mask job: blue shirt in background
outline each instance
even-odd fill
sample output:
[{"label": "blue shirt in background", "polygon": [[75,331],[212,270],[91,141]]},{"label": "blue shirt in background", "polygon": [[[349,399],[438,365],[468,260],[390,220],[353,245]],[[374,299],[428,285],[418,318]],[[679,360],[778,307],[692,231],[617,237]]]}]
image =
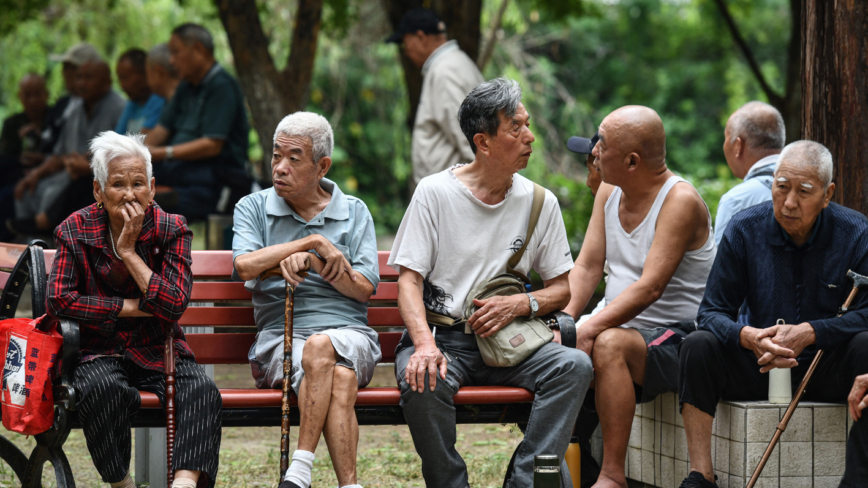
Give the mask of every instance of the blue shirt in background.
[{"label": "blue shirt in background", "polygon": [[859,332],[868,330],[868,293],[859,293],[846,314],[839,318],[835,316],[852,288],[852,283],[846,276],[848,270],[868,276],[868,218],[854,210],[832,203],[822,211],[808,241],[797,247],[774,217],[772,202],[766,202],[742,211],[732,219],[727,228],[708,279],[705,294],[696,319],[698,329],[711,331],[727,347],[739,350],[739,335],[743,325],[735,322],[741,304],[746,303],[751,313],[751,327],[770,328],[781,318],[788,324],[810,323],[815,330],[816,344],[805,349],[799,358],[810,358],[820,349],[828,349],[843,345]]},{"label": "blue shirt in background", "polygon": [[728,223],[735,214],[745,209],[772,199],[771,192],[774,168],[779,158],[779,153],[761,159],[754,164],[745,176],[744,181],[731,189],[721,197],[715,219],[714,234],[715,242],[719,247]]},{"label": "blue shirt in background", "polygon": [[140,133],[142,129],[152,129],[157,125],[165,103],[165,99],[153,93],[143,105],[130,100],[127,103],[120,119],[114,131],[120,134],[130,133],[135,134]]},{"label": "blue shirt in background", "polygon": [[[272,188],[248,195],[239,201],[235,208],[234,219],[233,260],[241,255],[274,245],[294,241],[313,234],[321,234],[342,252],[354,270],[365,276],[376,288],[379,282],[378,256],[374,224],[371,215],[363,201],[355,197],[344,195],[335,183],[325,178],[320,181],[320,187],[332,194],[331,200],[324,210],[308,222],[299,217]],[[367,325],[367,304],[342,295],[333,286],[312,271],[296,289],[294,307],[294,328],[340,327],[352,324]],[[284,328],[285,284],[284,279],[272,278],[265,281],[256,278],[245,283],[245,288],[252,292],[255,322],[259,330]],[[233,278],[239,280],[237,273],[233,271]]]}]

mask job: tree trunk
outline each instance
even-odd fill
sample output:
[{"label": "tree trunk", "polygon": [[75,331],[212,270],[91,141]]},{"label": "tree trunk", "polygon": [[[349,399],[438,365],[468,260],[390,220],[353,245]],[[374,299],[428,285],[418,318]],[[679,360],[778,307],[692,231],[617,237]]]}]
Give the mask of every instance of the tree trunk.
[{"label": "tree trunk", "polygon": [[827,146],[832,153],[835,165],[835,182],[837,186],[834,198],[836,202],[857,210],[868,214],[868,178],[866,166],[868,155],[868,66],[866,58],[868,51],[868,6],[862,0],[844,0],[833,2],[825,0],[805,0],[802,9],[802,138],[817,141]]},{"label": "tree trunk", "polygon": [[[396,30],[404,14],[413,9],[422,7],[431,8],[446,25],[448,38],[457,40],[460,48],[472,59],[477,59],[479,52],[481,8],[482,0],[417,0],[384,0],[385,5],[392,28]],[[414,65],[410,61],[404,54],[400,53],[400,58],[404,73],[410,104],[407,122],[408,127],[412,128],[421,92],[422,81],[421,70]]]},{"label": "tree trunk", "polygon": [[269,41],[263,30],[256,1],[245,0],[215,0],[221,21],[227,34],[240,84],[251,112],[254,128],[259,138],[263,154],[259,170],[260,178],[267,180],[270,173],[270,158],[274,130],[282,118],[292,112],[301,110],[305,107],[312,76],[318,35],[321,23],[322,0],[299,0],[295,20],[292,41],[287,69],[282,73],[277,71],[273,59],[268,50]]}]

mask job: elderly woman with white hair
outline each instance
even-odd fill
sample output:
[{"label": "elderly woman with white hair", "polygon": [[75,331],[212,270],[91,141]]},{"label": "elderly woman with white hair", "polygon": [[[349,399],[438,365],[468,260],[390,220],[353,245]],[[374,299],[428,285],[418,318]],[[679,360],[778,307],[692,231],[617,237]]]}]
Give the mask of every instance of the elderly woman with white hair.
[{"label": "elderly woman with white hair", "polygon": [[153,392],[165,405],[164,344],[167,329],[174,328],[176,359],[176,413],[178,421],[174,461],[176,487],[215,486],[221,433],[221,397],[215,385],[198,366],[177,322],[188,305],[192,284],[190,249],[192,236],[183,217],[166,213],[153,202],[155,187],[149,150],[142,143],[143,137],[104,132],[91,141],[94,204],[75,212],[56,228],[57,251],[49,279],[47,305],[51,316],[79,321],[81,359],[75,370],[73,384],[79,396],[78,411],[89,451],[102,480],[114,487],[135,488],[129,474],[131,452],[130,417],[141,405],[139,390]]},{"label": "elderly woman with white hair", "polygon": [[[358,428],[354,405],[358,390],[369,383],[381,354],[377,333],[367,326],[367,302],[375,290],[379,275],[374,224],[366,205],[360,199],[343,194],[336,183],[324,178],[331,166],[333,135],[328,121],[320,115],[308,112],[296,112],[284,118],[275,131],[272,161],[273,187],[247,196],[237,204],[234,216],[233,253],[236,277],[246,281],[246,288],[252,292],[255,320],[259,331],[249,353],[252,372],[258,388],[279,388],[283,380],[284,304],[285,288],[283,279],[258,279],[263,271],[280,266],[284,278],[296,287],[292,355],[291,386],[298,396],[300,419],[298,447],[280,488],[310,488],[315,449],[322,434],[325,438],[340,488],[357,487],[356,460]],[[309,266],[311,274],[304,279],[299,271]]]},{"label": "elderly woman with white hair", "polygon": [[[785,147],[775,169],[771,202],[762,203],[737,213],[727,226],[707,282],[706,290],[697,315],[697,331],[688,335],[680,347],[679,391],[691,469],[681,488],[712,488],[716,486],[711,451],[712,424],[719,400],[751,401],[768,399],[769,374],[762,374],[774,369],[790,369],[793,387],[800,384],[818,350],[824,351],[803,398],[808,402],[845,402],[856,377],[868,373],[868,293],[861,292],[841,317],[836,316],[853,285],[847,278],[848,269],[868,277],[868,219],[860,213],[830,202],[834,191],[832,154],[821,144],[811,141],[796,141]],[[854,422],[847,439],[845,471],[839,487],[868,487],[868,421]],[[736,318],[743,303],[750,311],[750,326],[738,322]]]}]

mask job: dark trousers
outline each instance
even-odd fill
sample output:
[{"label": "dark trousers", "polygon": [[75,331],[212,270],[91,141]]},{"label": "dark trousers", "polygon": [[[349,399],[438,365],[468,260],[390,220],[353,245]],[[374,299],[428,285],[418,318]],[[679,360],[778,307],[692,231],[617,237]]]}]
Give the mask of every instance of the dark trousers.
[{"label": "dark trousers", "polygon": [[178,198],[169,205],[162,201],[157,203],[167,212],[184,216],[189,223],[193,221],[205,220],[209,214],[215,213],[221,190],[223,185],[218,181],[217,175],[220,162],[213,160],[189,161],[167,160],[153,164],[156,184],[170,186]]},{"label": "dark trousers", "polygon": [[[144,369],[127,359],[116,357],[103,357],[77,365],[73,383],[80,396],[78,411],[89,453],[104,482],[112,483],[121,481],[129,471],[131,452],[131,435],[129,418],[140,409],[141,400],[138,389],[158,395],[161,405],[165,405],[165,377],[163,372]],[[176,362],[176,411],[177,427],[173,463],[174,469],[201,471],[199,486],[214,487],[218,466],[221,437],[222,398],[215,384],[193,360],[181,359]],[[207,484],[201,483],[207,477]]]},{"label": "dark trousers", "polygon": [[[740,401],[762,400],[768,398],[768,375],[760,373],[755,356],[751,351],[741,350],[735,351],[722,345],[712,332],[698,331],[685,338],[680,350],[680,402],[689,404],[714,417],[717,403],[720,399]],[[839,402],[846,401],[856,376],[868,373],[868,332],[861,332],[853,337],[847,344],[826,351],[813,374],[803,399],[807,401],[826,402]],[[842,480],[842,487],[868,486],[868,416],[854,423],[847,440],[845,474]],[[809,359],[800,361],[798,366],[792,369],[792,385],[794,393],[806,373],[810,363]]]}]

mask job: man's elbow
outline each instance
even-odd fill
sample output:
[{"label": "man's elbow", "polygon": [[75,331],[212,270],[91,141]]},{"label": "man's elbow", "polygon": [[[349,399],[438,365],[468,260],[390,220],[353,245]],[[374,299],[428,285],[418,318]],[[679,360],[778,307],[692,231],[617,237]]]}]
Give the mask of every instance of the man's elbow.
[{"label": "man's elbow", "polygon": [[239,278],[243,281],[248,281],[253,279],[256,277],[256,273],[248,267],[244,256],[240,256],[236,258],[234,264],[235,270]]},{"label": "man's elbow", "polygon": [[564,310],[570,302],[571,298],[571,294],[569,285],[564,287],[558,287],[552,298],[553,303],[555,307],[555,310]]},{"label": "man's elbow", "polygon": [[206,147],[204,152],[203,157],[216,157],[221,153],[224,142],[223,140],[209,139],[209,143]]}]

